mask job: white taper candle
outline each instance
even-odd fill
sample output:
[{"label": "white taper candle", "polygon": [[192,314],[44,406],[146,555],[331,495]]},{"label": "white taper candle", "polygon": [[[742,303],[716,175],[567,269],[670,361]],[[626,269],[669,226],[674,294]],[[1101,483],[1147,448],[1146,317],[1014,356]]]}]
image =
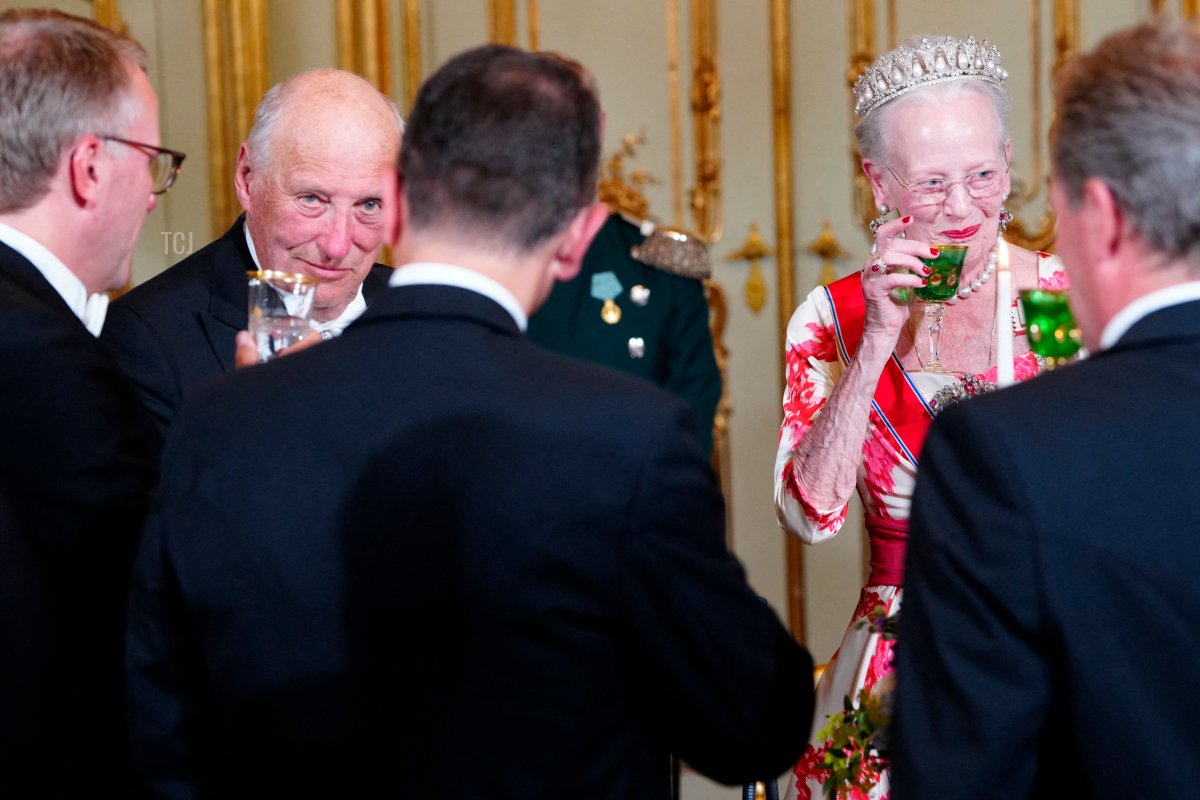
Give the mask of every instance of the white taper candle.
[{"label": "white taper candle", "polygon": [[1014,381],[1013,346],[1013,334],[1011,310],[1012,300],[1012,285],[1008,249],[1005,240],[1001,237],[998,242],[998,253],[996,277],[996,312],[995,317],[997,349],[997,386],[1001,388],[1011,385]]}]

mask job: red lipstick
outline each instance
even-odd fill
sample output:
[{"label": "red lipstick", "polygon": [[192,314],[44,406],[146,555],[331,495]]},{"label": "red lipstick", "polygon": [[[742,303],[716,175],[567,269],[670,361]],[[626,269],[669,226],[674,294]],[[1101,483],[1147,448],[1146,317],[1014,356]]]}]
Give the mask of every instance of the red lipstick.
[{"label": "red lipstick", "polygon": [[947,230],[940,232],[940,235],[948,239],[955,240],[965,240],[970,238],[977,234],[981,227],[980,223],[966,229],[960,230]]}]

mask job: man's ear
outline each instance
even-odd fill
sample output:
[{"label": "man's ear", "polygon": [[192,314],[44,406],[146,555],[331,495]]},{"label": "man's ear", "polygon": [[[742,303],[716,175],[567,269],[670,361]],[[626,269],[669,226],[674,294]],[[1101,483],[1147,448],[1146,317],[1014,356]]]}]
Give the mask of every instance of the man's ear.
[{"label": "man's ear", "polygon": [[68,168],[68,174],[73,196],[80,205],[86,207],[94,206],[98,201],[99,186],[105,165],[100,158],[104,144],[94,134],[87,134],[81,138],[71,153]]},{"label": "man's ear", "polygon": [[570,222],[555,251],[553,269],[554,279],[567,282],[577,275],[581,267],[582,261],[592,241],[609,216],[609,211],[603,204],[595,203],[584,208],[577,212]]},{"label": "man's ear", "polygon": [[384,206],[385,210],[384,230],[385,240],[389,246],[394,248],[398,242],[403,231],[407,227],[409,216],[409,207],[403,191],[402,182],[397,171],[393,169],[385,185],[387,196]]},{"label": "man's ear", "polygon": [[1116,254],[1126,231],[1125,216],[1117,203],[1112,191],[1102,180],[1093,177],[1085,180],[1081,194],[1081,202],[1086,211],[1086,218],[1089,222],[1090,240],[1097,249],[1097,255],[1101,258],[1108,259]]},{"label": "man's ear", "polygon": [[258,177],[251,168],[248,146],[244,141],[240,146],[237,158],[235,172],[235,189],[239,202],[244,210],[250,211],[250,184]]}]

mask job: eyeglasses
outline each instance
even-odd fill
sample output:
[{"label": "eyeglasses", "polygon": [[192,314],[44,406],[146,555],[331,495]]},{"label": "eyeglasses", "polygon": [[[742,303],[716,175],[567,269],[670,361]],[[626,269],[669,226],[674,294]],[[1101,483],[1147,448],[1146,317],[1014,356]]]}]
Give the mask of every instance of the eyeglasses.
[{"label": "eyeglasses", "polygon": [[102,135],[98,138],[123,144],[134,148],[140,151],[150,159],[149,168],[153,181],[152,194],[159,195],[169,190],[175,181],[186,154],[181,152],[113,136]]},{"label": "eyeglasses", "polygon": [[959,180],[951,181],[941,178],[931,178],[911,183],[905,180],[889,167],[887,168],[893,177],[906,191],[917,205],[939,205],[945,202],[954,186],[961,184],[969,196],[976,199],[992,196],[999,190],[1003,178],[1009,171],[1009,166],[1006,160],[1004,169],[985,169],[970,174]]}]

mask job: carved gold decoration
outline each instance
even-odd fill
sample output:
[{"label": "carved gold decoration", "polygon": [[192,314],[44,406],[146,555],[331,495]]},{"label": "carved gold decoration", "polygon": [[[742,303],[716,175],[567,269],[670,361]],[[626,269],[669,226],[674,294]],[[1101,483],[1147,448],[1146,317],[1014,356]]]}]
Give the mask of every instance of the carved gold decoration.
[{"label": "carved gold decoration", "polygon": [[488,0],[489,42],[507,45],[516,45],[516,37],[515,0]]},{"label": "carved gold decoration", "polygon": [[94,20],[102,25],[120,33],[128,33],[128,27],[121,17],[119,6],[119,0],[92,0],[93,16]]},{"label": "carved gold decoration", "polygon": [[402,10],[403,32],[402,46],[404,93],[405,107],[411,109],[423,78],[421,62],[421,24],[419,0],[404,0]]},{"label": "carved gold decoration", "polygon": [[766,303],[767,286],[759,261],[775,253],[773,249],[769,247],[763,238],[757,223],[751,222],[747,238],[741,248],[729,254],[726,259],[731,262],[746,261],[750,265],[744,292],[747,305],[753,313],[757,314],[761,312]]},{"label": "carved gold decoration", "polygon": [[713,340],[714,356],[720,372],[722,388],[713,423],[713,445],[712,464],[726,502],[726,530],[728,547],[733,551],[732,496],[731,470],[730,423],[732,404],[729,392],[728,369],[729,356],[724,339],[728,316],[728,307],[724,289],[719,283],[710,278],[703,281],[706,297],[710,311],[710,328]]},{"label": "carved gold decoration", "polygon": [[823,285],[828,285],[837,279],[834,262],[848,258],[851,254],[842,248],[832,229],[830,219],[824,219],[822,225],[822,229],[817,238],[808,245],[807,250],[822,259],[822,266],[820,282]]},{"label": "carved gold decoration", "polygon": [[529,32],[529,49],[537,52],[540,48],[540,18],[538,0],[528,0],[527,5],[527,9]]},{"label": "carved gold decoration", "polygon": [[388,32],[388,10],[386,0],[336,0],[336,15],[338,63],[340,68],[357,73],[369,81],[387,95],[391,95],[391,71],[390,38]]},{"label": "carved gold decoration", "polygon": [[[780,361],[778,376],[786,376],[786,328],[796,304],[794,281],[793,203],[794,199],[791,103],[791,29],[789,0],[770,0],[770,16],[775,209],[776,215],[776,251],[778,330]],[[804,642],[806,638],[804,557],[798,537],[784,534],[785,549],[788,623],[790,632],[797,641]]]},{"label": "carved gold decoration", "polygon": [[269,85],[266,55],[267,49],[266,0],[203,0],[205,54],[206,58],[211,202],[213,233],[216,237],[231,224],[240,211],[233,188],[233,177],[236,154],[251,125],[254,109]]},{"label": "carved gold decoration", "polygon": [[693,61],[693,80],[691,90],[691,108],[693,116],[696,168],[696,182],[690,193],[690,203],[695,231],[709,243],[720,240],[723,232],[723,205],[721,193],[721,180],[720,101],[721,87],[717,59],[716,0],[691,0]]},{"label": "carved gold decoration", "polygon": [[635,158],[638,146],[645,143],[645,133],[637,134],[628,133],[623,137],[621,148],[607,159],[601,169],[601,175],[598,186],[598,199],[612,211],[619,212],[640,220],[650,219],[649,203],[643,190],[646,186],[656,183],[655,177],[643,169],[635,168],[626,176],[625,160]]},{"label": "carved gold decoration", "polygon": [[[875,37],[875,0],[851,0],[849,6],[850,22],[849,27],[850,61],[846,76],[848,88],[852,88],[858,77],[876,58]],[[852,193],[853,212],[856,219],[860,220],[865,232],[867,225],[876,214],[875,204],[869,181],[861,169],[861,155],[856,139],[851,135]],[[847,96],[852,108],[854,102],[852,93],[848,91]],[[889,27],[894,30],[894,13],[889,22]],[[851,114],[852,120],[857,119]],[[894,9],[889,5],[889,11]]]},{"label": "carved gold decoration", "polygon": [[[1040,30],[1037,22],[1040,18],[1041,4],[1036,0],[1031,0],[1031,40],[1033,55],[1031,61],[1033,92],[1033,166],[1034,176],[1026,191],[1015,192],[1009,201],[1015,216],[1004,236],[1010,242],[1032,250],[1053,251],[1055,216],[1046,200],[1036,223],[1031,224],[1018,213],[1022,206],[1038,194],[1044,181],[1040,143],[1043,139],[1041,117],[1042,93],[1040,89],[1043,79],[1039,52]],[[1081,32],[1079,0],[1054,0],[1053,17],[1054,56],[1052,71],[1056,73],[1079,49]],[[1022,184],[1023,180],[1017,179],[1016,184]]]}]

